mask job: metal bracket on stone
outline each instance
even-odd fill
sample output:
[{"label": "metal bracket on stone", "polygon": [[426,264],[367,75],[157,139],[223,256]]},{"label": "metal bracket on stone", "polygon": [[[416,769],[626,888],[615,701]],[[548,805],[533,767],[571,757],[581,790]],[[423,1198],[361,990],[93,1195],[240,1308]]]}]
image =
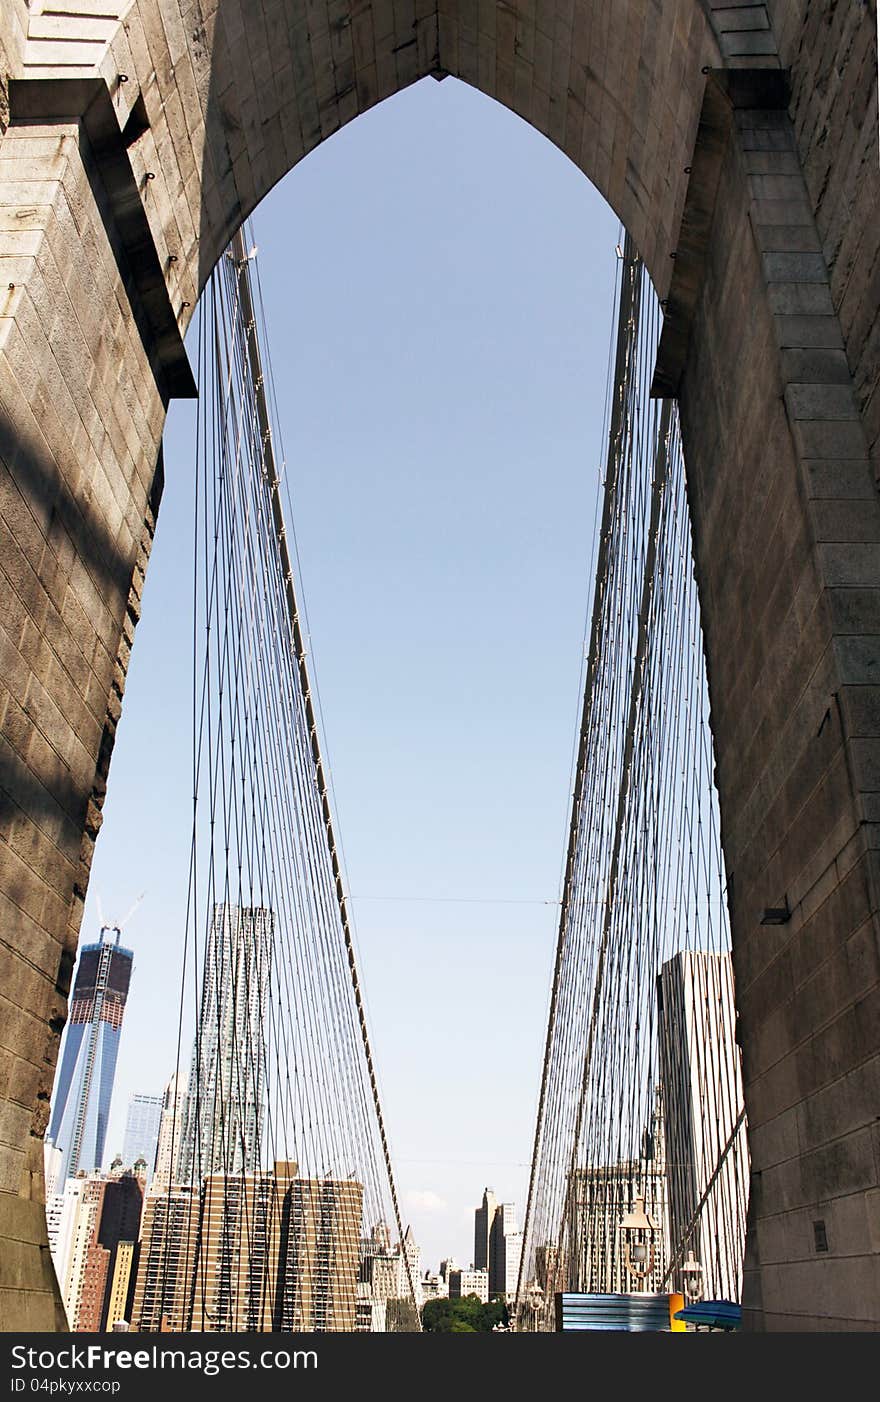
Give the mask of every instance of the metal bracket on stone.
[{"label": "metal bracket on stone", "polygon": [[651,389],[652,398],[676,397],[685,366],[696,305],[703,282],[722,167],[734,125],[734,112],[738,109],[782,110],[789,105],[788,73],[781,69],[737,69],[708,69],[704,95],[676,248],[673,274],[666,301],[663,325]]},{"label": "metal bracket on stone", "polygon": [[[197,398],[198,391],[164,277],[161,263],[108,87],[104,78],[11,79],[10,83],[10,106],[12,122],[30,123],[63,120],[79,122],[86,135],[91,161],[84,151],[84,163],[144,345],[159,382],[170,398]],[[100,179],[100,189],[95,189],[94,172]]]}]

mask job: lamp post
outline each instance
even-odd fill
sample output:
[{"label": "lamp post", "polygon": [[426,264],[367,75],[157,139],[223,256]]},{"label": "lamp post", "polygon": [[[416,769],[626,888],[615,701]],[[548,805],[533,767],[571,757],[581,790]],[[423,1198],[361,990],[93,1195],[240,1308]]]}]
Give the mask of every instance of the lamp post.
[{"label": "lamp post", "polygon": [[530,1332],[541,1332],[541,1321],[545,1303],[544,1291],[537,1282],[533,1282],[528,1288],[526,1296],[526,1305],[530,1313]]},{"label": "lamp post", "polygon": [[691,1248],[681,1268],[682,1290],[688,1304],[695,1302],[703,1297],[703,1275],[702,1268]]},{"label": "lamp post", "polygon": [[631,1211],[625,1214],[620,1222],[619,1227],[624,1240],[625,1252],[625,1263],[630,1274],[640,1281],[649,1276],[654,1264],[654,1248],[653,1235],[657,1227],[645,1211],[644,1197],[636,1197]]}]

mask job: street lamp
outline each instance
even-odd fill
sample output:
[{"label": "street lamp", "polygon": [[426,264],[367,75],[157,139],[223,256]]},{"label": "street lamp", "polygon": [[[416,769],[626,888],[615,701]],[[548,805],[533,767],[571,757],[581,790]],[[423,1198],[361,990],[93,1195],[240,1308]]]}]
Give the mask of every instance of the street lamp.
[{"label": "street lamp", "polygon": [[654,1263],[654,1253],[653,1234],[656,1229],[655,1224],[645,1211],[644,1198],[638,1197],[634,1199],[633,1210],[625,1214],[620,1223],[620,1230],[624,1238],[626,1266],[630,1273],[641,1281],[650,1274]]},{"label": "street lamp", "polygon": [[682,1292],[689,1304],[702,1298],[703,1292],[702,1269],[691,1248],[681,1268],[682,1286]]},{"label": "street lamp", "polygon": [[540,1325],[545,1303],[544,1291],[537,1282],[533,1282],[528,1288],[526,1295],[525,1302],[531,1316],[530,1326],[532,1332],[540,1332]]}]

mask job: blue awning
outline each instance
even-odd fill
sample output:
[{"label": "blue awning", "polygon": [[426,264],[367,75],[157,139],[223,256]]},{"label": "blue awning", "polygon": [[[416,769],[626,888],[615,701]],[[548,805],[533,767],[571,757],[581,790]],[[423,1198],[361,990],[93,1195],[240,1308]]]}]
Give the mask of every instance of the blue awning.
[{"label": "blue awning", "polygon": [[701,1301],[690,1305],[676,1312],[674,1319],[697,1326],[727,1330],[735,1330],[741,1327],[742,1310],[740,1305],[730,1301],[720,1300],[716,1301]]}]

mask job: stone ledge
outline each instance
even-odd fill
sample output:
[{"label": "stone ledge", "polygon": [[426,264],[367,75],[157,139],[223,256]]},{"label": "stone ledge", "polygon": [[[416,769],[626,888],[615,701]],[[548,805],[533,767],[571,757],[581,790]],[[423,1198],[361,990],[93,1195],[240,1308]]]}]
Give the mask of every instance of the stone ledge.
[{"label": "stone ledge", "polygon": [[[132,284],[143,315],[134,303],[132,308],[148,354],[157,367],[159,380],[169,398],[195,398],[198,392],[142,200],[106,82],[103,78],[13,79],[10,83],[10,108],[13,123],[32,124],[62,120],[81,122],[106,199],[96,197],[114,253],[122,255],[121,275],[125,284]],[[89,161],[83,158],[88,173]]]},{"label": "stone ledge", "polygon": [[664,319],[651,390],[652,397],[676,397],[687,357],[693,320],[704,276],[723,161],[726,156],[737,110],[754,108],[774,112],[786,109],[788,100],[787,76],[781,69],[707,69],[707,79],[676,249],[674,270],[664,310]]}]

